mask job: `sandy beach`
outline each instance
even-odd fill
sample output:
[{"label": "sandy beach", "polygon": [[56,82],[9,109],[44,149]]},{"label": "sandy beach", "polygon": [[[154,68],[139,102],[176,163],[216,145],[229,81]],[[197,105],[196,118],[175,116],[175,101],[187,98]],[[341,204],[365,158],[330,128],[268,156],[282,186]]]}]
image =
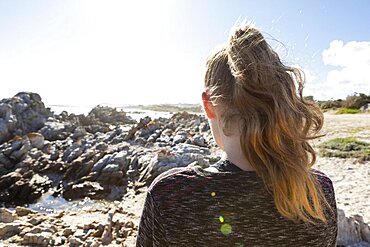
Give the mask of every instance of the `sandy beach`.
[{"label": "sandy beach", "polygon": [[[314,167],[324,172],[332,179],[336,194],[337,206],[345,211],[346,215],[353,215],[358,214],[363,216],[365,222],[370,223],[370,161],[360,162],[356,159],[352,158],[347,159],[337,158],[318,157],[318,159]],[[335,138],[353,137],[366,142],[370,142],[370,114],[339,115],[325,114],[325,121],[323,131],[326,135],[315,142],[316,147],[321,142]]]}]

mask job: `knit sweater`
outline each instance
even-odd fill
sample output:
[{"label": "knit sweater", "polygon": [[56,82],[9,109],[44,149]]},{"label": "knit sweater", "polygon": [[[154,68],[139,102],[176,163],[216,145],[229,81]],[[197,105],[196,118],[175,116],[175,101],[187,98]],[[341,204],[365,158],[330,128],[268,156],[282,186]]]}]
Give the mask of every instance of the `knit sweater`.
[{"label": "knit sweater", "polygon": [[321,186],[326,197],[333,210],[326,209],[325,212],[329,219],[327,223],[310,224],[302,222],[296,223],[282,216],[275,207],[273,196],[266,189],[262,179],[253,171],[244,171],[227,160],[218,162],[209,169],[198,167],[175,168],[163,173],[154,180],[148,190],[140,222],[136,246],[180,246],[228,246],[235,247],[258,246],[335,246],[337,233],[337,213],[335,197],[332,181],[324,174],[316,170],[311,170]]}]

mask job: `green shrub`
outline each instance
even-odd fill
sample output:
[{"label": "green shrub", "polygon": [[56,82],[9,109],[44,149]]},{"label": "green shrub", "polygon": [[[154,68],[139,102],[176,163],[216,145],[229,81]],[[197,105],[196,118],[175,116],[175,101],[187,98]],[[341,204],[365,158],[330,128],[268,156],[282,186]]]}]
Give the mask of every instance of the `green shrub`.
[{"label": "green shrub", "polygon": [[349,108],[355,109],[359,109],[363,106],[369,103],[370,103],[370,94],[368,97],[366,94],[360,93],[355,93],[352,95],[347,96],[346,101],[345,99],[344,107]]},{"label": "green shrub", "polygon": [[359,111],[361,110],[357,109],[341,108],[337,110],[336,114],[355,114],[361,112]]},{"label": "green shrub", "polygon": [[320,101],[318,102],[321,109],[339,108],[341,108],[343,105],[343,101],[340,99],[334,101],[333,100],[325,101]]},{"label": "green shrub", "polygon": [[370,143],[360,141],[352,137],[345,138],[336,138],[325,142],[319,145],[320,153],[323,156],[328,157],[351,158],[357,158],[363,161],[370,160]]}]

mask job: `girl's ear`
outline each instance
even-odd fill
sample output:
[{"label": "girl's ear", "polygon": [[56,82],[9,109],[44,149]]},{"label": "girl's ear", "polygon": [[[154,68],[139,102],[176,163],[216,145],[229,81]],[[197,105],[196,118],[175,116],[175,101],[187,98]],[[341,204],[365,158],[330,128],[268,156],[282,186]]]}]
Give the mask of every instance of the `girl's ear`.
[{"label": "girl's ear", "polygon": [[211,119],[215,118],[216,117],[215,114],[213,105],[211,101],[209,101],[209,97],[206,92],[203,92],[202,95],[202,100],[204,109],[208,118]]}]

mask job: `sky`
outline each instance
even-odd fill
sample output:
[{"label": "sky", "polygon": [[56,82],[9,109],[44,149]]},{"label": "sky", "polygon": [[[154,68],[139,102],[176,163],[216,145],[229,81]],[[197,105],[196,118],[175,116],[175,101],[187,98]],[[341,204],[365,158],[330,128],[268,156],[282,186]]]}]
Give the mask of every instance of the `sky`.
[{"label": "sky", "polygon": [[224,0],[131,0],[0,0],[0,99],[14,96],[18,91],[38,92],[46,105],[94,106],[100,104],[108,104],[118,106],[130,104],[200,103],[207,55],[217,46],[227,41],[230,28],[239,20],[251,21],[260,29],[273,48],[277,50],[285,64],[298,67],[305,72],[306,80],[304,95],[312,95],[319,100],[344,98],[348,95],[356,93],[370,94],[370,1],[363,0],[343,1],[324,1]]}]

